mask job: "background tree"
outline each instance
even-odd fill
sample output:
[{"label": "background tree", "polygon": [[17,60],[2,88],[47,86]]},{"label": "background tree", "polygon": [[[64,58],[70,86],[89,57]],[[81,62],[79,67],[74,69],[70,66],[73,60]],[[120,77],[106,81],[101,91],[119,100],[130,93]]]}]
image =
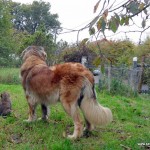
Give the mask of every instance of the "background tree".
[{"label": "background tree", "polygon": [[20,58],[19,56],[23,49],[30,45],[39,45],[44,47],[48,53],[49,63],[52,63],[54,57],[54,52],[56,49],[56,45],[54,41],[56,35],[55,33],[55,29],[60,27],[60,23],[58,20],[58,15],[56,14],[51,14],[50,11],[50,3],[48,3],[41,1],[35,1],[31,4],[29,5],[17,3],[10,0],[6,1],[4,0],[0,0],[0,66],[13,66],[11,65],[18,66],[20,63]]},{"label": "background tree", "polygon": [[23,40],[23,42],[21,48],[20,47],[21,50],[30,45],[39,45],[44,47],[47,52],[48,56],[48,61],[50,65],[53,61],[54,56],[54,52],[56,49],[56,45],[54,39],[55,41],[56,32],[55,32],[57,28],[60,28],[60,23],[58,20],[58,15],[56,14],[51,14],[50,11],[51,6],[50,3],[48,3],[41,1],[33,1],[33,3],[28,5],[24,4],[16,3],[12,3],[12,9],[11,14],[14,16],[12,21],[16,30],[22,32],[27,32],[28,34]]},{"label": "background tree", "polygon": [[31,34],[34,34],[41,25],[45,27],[46,34],[47,33],[55,33],[55,29],[60,27],[60,23],[58,20],[58,15],[56,14],[51,14],[50,11],[51,6],[50,3],[42,1],[33,1],[33,3],[31,4],[22,4],[14,2],[12,4],[12,10],[11,12],[13,16],[14,16],[12,22],[13,20],[14,28],[21,31],[26,31]]},{"label": "background tree", "polygon": [[11,16],[9,12],[10,5],[6,1],[0,0],[0,64],[1,66],[5,66],[10,62],[11,58],[9,55],[12,53],[13,49],[13,42],[11,36],[12,38],[12,31]]},{"label": "background tree", "polygon": [[48,63],[51,64],[53,63],[55,57],[54,57],[56,49],[56,44],[54,42],[52,34],[47,34],[44,26],[40,26],[34,34],[29,34],[24,40],[22,44],[22,46],[21,50],[24,49],[30,45],[32,45],[43,46],[45,50],[47,53],[48,59]]},{"label": "background tree", "polygon": [[138,62],[141,64],[142,72],[140,83],[138,89],[140,93],[141,89],[143,83],[148,85],[150,88],[150,67],[149,69],[150,65],[150,38],[147,38],[143,43],[138,46],[137,47],[136,51],[135,52],[135,56],[138,56]]}]

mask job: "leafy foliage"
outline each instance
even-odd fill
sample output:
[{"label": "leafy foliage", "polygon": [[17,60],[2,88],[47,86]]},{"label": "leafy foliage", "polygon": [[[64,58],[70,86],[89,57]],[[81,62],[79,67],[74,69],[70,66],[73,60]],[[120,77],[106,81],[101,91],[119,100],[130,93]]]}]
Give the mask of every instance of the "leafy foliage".
[{"label": "leafy foliage", "polygon": [[[105,39],[101,40],[98,40],[100,41],[94,42],[89,44],[89,47],[92,51],[92,49],[96,49],[94,50],[97,51],[98,56],[94,61],[95,66],[105,64],[116,65],[121,65],[123,64],[127,66],[131,65],[132,61],[132,58],[134,54],[135,45],[131,42],[127,40],[120,41],[122,40],[114,41],[109,41]],[[99,54],[104,54],[102,55],[106,57],[103,57]]]},{"label": "leafy foliage", "polygon": [[11,40],[12,32],[12,25],[10,21],[11,19],[11,15],[9,13],[9,8],[10,8],[9,4],[4,1],[0,1],[0,64],[4,66],[6,66],[8,62],[9,63],[11,59],[10,60],[9,54],[12,53],[13,48],[14,44],[12,38]]},{"label": "leafy foliage", "polygon": [[50,11],[49,12],[51,6],[50,3],[47,3],[43,1],[33,1],[33,3],[31,4],[24,4],[16,3],[12,3],[12,10],[11,12],[13,16],[14,16],[12,22],[13,20],[14,27],[18,30],[22,31],[26,31],[30,33],[31,34],[35,33],[37,30],[41,25],[45,27],[46,33],[50,33],[48,32],[54,33],[54,31],[53,31],[56,27],[60,27],[60,24],[58,20],[58,15],[56,14],[51,14]]},{"label": "leafy foliage", "polygon": [[[107,1],[107,0],[102,3],[104,4],[99,5],[100,1],[98,1],[94,7],[94,14],[99,9],[98,7],[102,8],[101,9],[99,14],[91,22],[89,27],[91,28],[89,29],[93,28],[94,24],[97,24],[97,29],[100,33],[101,31],[103,32],[108,29],[115,33],[118,30],[119,26],[125,26],[129,25],[129,21],[133,21],[135,16],[136,16],[139,14],[144,14],[145,17],[141,17],[140,22],[141,20],[141,25],[144,29],[146,26],[147,19],[149,18],[148,10],[149,11],[148,7],[150,6],[150,1],[145,0],[143,1],[135,0],[131,1],[129,0],[125,2],[122,4],[118,4],[118,7],[117,7],[113,9],[113,5],[115,4],[115,0],[113,4],[111,4],[109,0]],[[108,16],[111,15],[111,17]],[[106,4],[107,3],[107,6]]]},{"label": "leafy foliage", "polygon": [[148,85],[150,88],[150,67],[147,66],[150,65],[150,38],[147,38],[142,44],[137,47],[135,53],[137,57],[138,55],[138,59],[139,65],[142,61],[142,57],[145,57],[144,67],[143,70],[144,68],[143,83]]},{"label": "leafy foliage", "polygon": [[54,31],[56,27],[60,27],[60,23],[58,20],[58,15],[56,14],[51,14],[50,11],[50,3],[48,3],[41,1],[35,1],[31,4],[22,4],[14,2],[7,0],[9,1],[0,0],[0,54],[0,66],[19,66],[21,61],[19,56],[23,49],[30,45],[38,45],[43,46],[46,50],[48,54],[48,57],[52,62],[54,57],[54,50],[56,50],[56,45],[54,42]]}]

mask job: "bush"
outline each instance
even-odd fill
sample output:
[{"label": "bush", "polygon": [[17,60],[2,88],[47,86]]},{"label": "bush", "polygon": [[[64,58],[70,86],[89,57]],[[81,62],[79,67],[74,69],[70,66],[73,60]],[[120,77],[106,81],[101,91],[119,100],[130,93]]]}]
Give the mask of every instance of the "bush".
[{"label": "bush", "polygon": [[[109,93],[113,95],[119,95],[123,96],[132,97],[137,96],[137,92],[132,89],[129,85],[127,85],[120,80],[115,78],[113,78],[110,83],[110,89]],[[100,91],[105,91],[107,90],[108,92],[108,81],[105,77],[104,80],[100,80],[99,84],[98,88],[99,86]]]}]

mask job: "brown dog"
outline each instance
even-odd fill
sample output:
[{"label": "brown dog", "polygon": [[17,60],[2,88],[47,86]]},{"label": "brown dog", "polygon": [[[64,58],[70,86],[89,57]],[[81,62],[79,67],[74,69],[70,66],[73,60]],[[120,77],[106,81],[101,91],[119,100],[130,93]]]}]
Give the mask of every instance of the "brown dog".
[{"label": "brown dog", "polygon": [[112,121],[112,114],[109,108],[105,108],[98,103],[96,99],[96,94],[94,88],[94,79],[92,73],[86,68],[82,65],[78,63],[66,63],[57,65],[50,67],[48,67],[45,61],[46,59],[46,54],[43,47],[34,46],[30,46],[22,52],[23,62],[21,69],[22,84],[25,92],[26,98],[28,102],[29,108],[29,117],[27,121],[33,121],[36,119],[35,110],[37,104],[41,104],[42,114],[42,120],[47,120],[49,112],[48,105],[60,101],[65,110],[72,118],[74,122],[74,131],[73,135],[67,136],[72,139],[76,139],[77,137],[81,137],[83,131],[83,127],[78,107],[82,110],[86,123],[86,130],[88,131],[92,129],[94,125],[103,125],[108,123]]},{"label": "brown dog", "polygon": [[7,92],[3,92],[1,95],[0,108],[0,115],[5,116],[9,115],[11,112],[11,103],[10,96]]}]

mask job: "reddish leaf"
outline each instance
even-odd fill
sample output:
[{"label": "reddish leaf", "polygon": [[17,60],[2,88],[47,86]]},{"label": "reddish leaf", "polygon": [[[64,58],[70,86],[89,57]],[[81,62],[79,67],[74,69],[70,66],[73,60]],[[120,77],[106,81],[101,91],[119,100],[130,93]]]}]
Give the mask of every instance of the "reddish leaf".
[{"label": "reddish leaf", "polygon": [[96,12],[100,2],[100,0],[99,0],[94,7],[94,14]]},{"label": "reddish leaf", "polygon": [[98,31],[101,29],[102,25],[101,19],[99,19],[99,21],[97,23],[97,27]]},{"label": "reddish leaf", "polygon": [[106,9],[103,14],[102,17],[103,15],[104,20],[107,20],[108,13],[108,9]]},{"label": "reddish leaf", "polygon": [[106,23],[103,17],[101,17],[97,23],[97,27],[98,31],[101,29],[102,29],[103,33],[106,27]]},{"label": "reddish leaf", "polygon": [[142,10],[143,10],[143,9],[145,5],[146,4],[142,3],[139,5],[139,9]]}]

